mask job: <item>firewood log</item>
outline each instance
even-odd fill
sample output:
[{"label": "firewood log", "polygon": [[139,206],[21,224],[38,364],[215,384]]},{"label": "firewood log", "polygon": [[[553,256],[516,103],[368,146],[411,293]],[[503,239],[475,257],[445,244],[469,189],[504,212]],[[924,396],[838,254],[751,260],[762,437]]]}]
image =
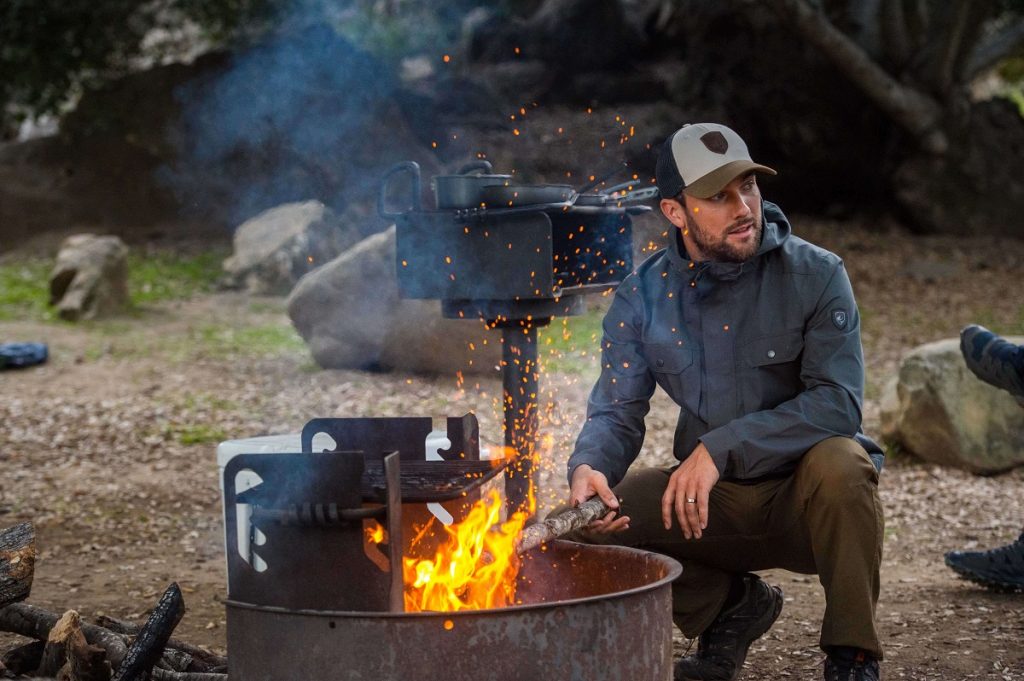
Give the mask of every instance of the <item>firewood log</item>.
[{"label": "firewood log", "polygon": [[23,600],[29,595],[33,579],[36,554],[34,543],[35,537],[34,526],[30,523],[23,523],[0,531],[0,607]]},{"label": "firewood log", "polygon": [[520,536],[517,547],[518,553],[524,553],[544,543],[565,535],[575,530],[584,528],[594,520],[602,517],[612,510],[596,496],[574,508],[570,509],[554,517],[550,517],[541,522],[525,527]]},{"label": "firewood log", "polygon": [[35,672],[40,665],[45,647],[45,641],[33,641],[24,645],[19,646],[8,651],[0,659],[0,669],[4,669],[16,675],[23,675]]},{"label": "firewood log", "polygon": [[159,660],[174,629],[180,621],[186,610],[180,588],[173,582],[163,595],[144,626],[130,646],[118,671],[115,681],[144,681]]},{"label": "firewood log", "polygon": [[[171,667],[177,671],[202,672],[212,672],[227,666],[227,658],[216,654],[205,649],[179,640],[172,637],[167,641],[167,648],[178,650],[191,655],[193,660],[188,669],[178,669],[172,662]],[[97,624],[113,632],[130,636],[136,636],[143,628],[139,625],[105,615],[96,618]]]},{"label": "firewood log", "polygon": [[[50,632],[59,619],[57,614],[35,606],[21,603],[16,603],[0,609],[0,630],[43,641],[47,641]],[[88,643],[99,646],[105,650],[107,659],[114,668],[118,667],[125,656],[127,647],[122,637],[103,628],[83,623],[81,629]]]},{"label": "firewood log", "polygon": [[152,681],[227,681],[228,677],[227,674],[216,673],[180,672],[174,672],[158,668],[154,668],[151,677]]},{"label": "firewood log", "polygon": [[50,631],[39,668],[34,673],[56,677],[58,681],[109,681],[112,672],[103,648],[88,644],[82,630],[80,616],[75,610],[69,610],[61,617]]}]

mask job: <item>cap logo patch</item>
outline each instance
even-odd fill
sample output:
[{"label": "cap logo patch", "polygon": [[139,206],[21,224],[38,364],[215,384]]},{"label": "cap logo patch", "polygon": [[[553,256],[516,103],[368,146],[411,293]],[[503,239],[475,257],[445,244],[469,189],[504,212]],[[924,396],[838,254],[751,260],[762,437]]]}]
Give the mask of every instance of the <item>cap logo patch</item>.
[{"label": "cap logo patch", "polygon": [[834,310],[832,313],[832,320],[834,324],[837,328],[841,330],[845,328],[847,323],[848,318],[847,314],[845,310]]},{"label": "cap logo patch", "polygon": [[721,132],[717,131],[711,131],[701,136],[700,139],[707,149],[718,154],[725,154],[729,145],[727,140]]}]

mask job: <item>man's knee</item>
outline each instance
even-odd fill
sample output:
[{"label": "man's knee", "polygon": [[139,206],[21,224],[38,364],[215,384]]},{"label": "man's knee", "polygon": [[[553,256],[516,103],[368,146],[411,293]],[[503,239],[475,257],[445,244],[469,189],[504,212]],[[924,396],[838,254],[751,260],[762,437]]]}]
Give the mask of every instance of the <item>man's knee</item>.
[{"label": "man's knee", "polygon": [[839,500],[850,494],[862,494],[865,488],[873,488],[877,483],[877,472],[869,456],[860,444],[851,438],[835,437],[821,441],[806,453],[797,469],[797,474],[805,496],[822,492],[828,499]]}]

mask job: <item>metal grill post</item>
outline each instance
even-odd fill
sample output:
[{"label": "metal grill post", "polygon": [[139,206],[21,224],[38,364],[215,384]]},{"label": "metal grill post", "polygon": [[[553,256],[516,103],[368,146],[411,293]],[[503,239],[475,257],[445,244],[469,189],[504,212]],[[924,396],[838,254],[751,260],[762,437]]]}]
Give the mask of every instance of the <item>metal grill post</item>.
[{"label": "metal grill post", "polygon": [[538,425],[538,388],[539,384],[537,334],[538,320],[511,320],[501,323],[503,345],[502,350],[503,401],[504,415],[504,440],[509,452],[515,452],[515,460],[505,468],[505,488],[508,515],[521,510],[530,513],[529,502],[531,490],[536,490],[537,472],[535,465]]}]

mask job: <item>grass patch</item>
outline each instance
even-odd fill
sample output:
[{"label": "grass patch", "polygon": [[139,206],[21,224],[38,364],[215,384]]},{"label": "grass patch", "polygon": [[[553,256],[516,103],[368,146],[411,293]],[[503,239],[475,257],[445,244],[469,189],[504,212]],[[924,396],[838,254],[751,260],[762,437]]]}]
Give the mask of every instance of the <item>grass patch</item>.
[{"label": "grass patch", "polygon": [[183,426],[177,429],[175,435],[178,442],[183,445],[194,445],[201,444],[218,443],[229,439],[225,431],[217,427],[204,424],[194,424]]},{"label": "grass patch", "polygon": [[286,354],[307,353],[307,347],[293,327],[281,325],[262,325],[242,327],[229,327],[217,325],[206,325],[196,329],[190,334],[194,349],[197,353],[210,357],[249,356],[270,356]]},{"label": "grass patch", "polygon": [[167,301],[188,299],[197,294],[212,291],[223,272],[221,264],[227,253],[219,251],[213,251],[187,256],[163,252],[146,255],[131,254],[128,260],[128,284],[131,303],[138,306]]},{"label": "grass patch", "polygon": [[48,305],[49,291],[48,282],[52,263],[41,258],[18,263],[9,263],[0,265],[0,320],[7,321],[23,319],[52,320],[55,316]]},{"label": "grass patch", "polygon": [[598,368],[602,330],[602,322],[605,312],[601,310],[592,310],[580,316],[563,318],[557,318],[548,326],[540,328],[538,336],[539,356],[544,370],[551,372],[581,374]]},{"label": "grass patch", "polygon": [[[221,263],[226,253],[219,250],[186,256],[166,252],[144,255],[131,253],[128,258],[128,284],[130,305],[135,308],[166,301],[188,299],[197,294],[212,291],[222,272]],[[0,264],[0,321],[25,320],[52,321],[57,319],[54,309],[49,306],[49,278],[54,261],[39,258],[24,261]]]}]

